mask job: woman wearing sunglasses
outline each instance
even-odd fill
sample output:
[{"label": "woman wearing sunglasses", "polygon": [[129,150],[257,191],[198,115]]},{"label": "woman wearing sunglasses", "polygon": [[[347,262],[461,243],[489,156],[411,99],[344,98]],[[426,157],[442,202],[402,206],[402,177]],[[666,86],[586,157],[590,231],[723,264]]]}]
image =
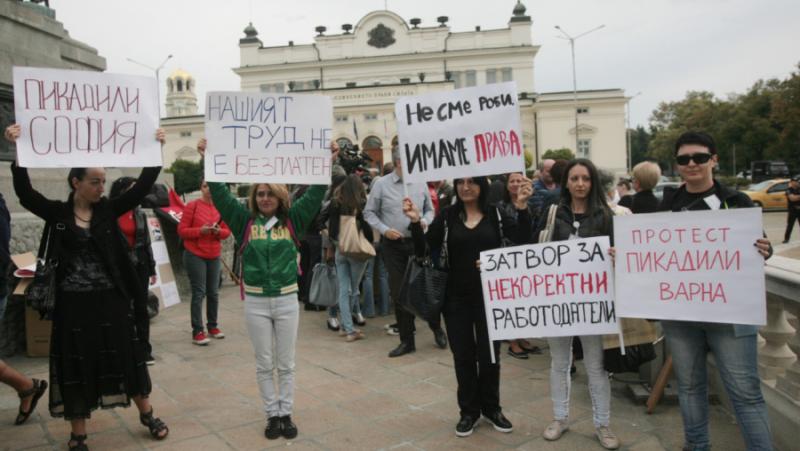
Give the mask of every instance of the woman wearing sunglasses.
[{"label": "woman wearing sunglasses", "polygon": [[[672,353],[675,373],[678,380],[679,399],[684,426],[685,443],[683,450],[704,450],[710,447],[708,428],[709,419],[706,356],[707,352],[713,353],[721,377],[734,409],[747,449],[772,450],[767,409],[761,392],[757,361],[757,326],[719,323],[676,321],[661,321],[669,347]],[[676,189],[665,189],[660,211],[710,210],[754,207],[748,195],[722,185],[713,178],[713,170],[718,161],[715,143],[711,136],[702,132],[687,132],[680,136],[675,145],[675,159],[678,170],[685,184]],[[772,255],[770,241],[763,237],[753,244],[765,259]]]}]

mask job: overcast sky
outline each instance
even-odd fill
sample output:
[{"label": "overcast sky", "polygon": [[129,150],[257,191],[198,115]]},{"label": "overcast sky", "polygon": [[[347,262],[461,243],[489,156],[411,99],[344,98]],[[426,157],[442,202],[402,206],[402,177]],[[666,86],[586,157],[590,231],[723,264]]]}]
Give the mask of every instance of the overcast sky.
[{"label": "overcast sky", "polygon": [[[577,80],[579,89],[623,88],[629,97],[641,92],[631,103],[632,124],[646,125],[651,112],[662,101],[680,100],[688,90],[710,90],[720,96],[743,91],[760,78],[786,78],[800,61],[800,0],[528,0],[523,2],[533,20],[533,42],[542,47],[535,59],[535,89],[540,92],[572,90],[571,64],[568,42],[558,39],[557,24],[574,36],[602,24],[606,27],[576,41]],[[384,0],[289,0],[230,0],[210,2],[193,0],[70,0],[50,0],[51,6],[72,37],[93,46],[107,59],[109,72],[150,75],[154,72],[126,61],[130,58],[155,67],[170,54],[174,55],[161,72],[161,82],[174,68],[182,68],[195,76],[201,106],[207,90],[239,90],[239,78],[230,69],[239,66],[238,41],[246,24],[252,20],[264,45],[285,45],[290,39],[299,44],[313,43],[314,27],[325,24],[330,33],[339,33],[341,23],[355,23],[371,10],[384,9]],[[469,31],[479,24],[483,29],[506,28],[516,0],[388,0],[388,8],[407,20],[419,16],[426,26],[436,25],[436,16],[447,15],[451,31]]]}]

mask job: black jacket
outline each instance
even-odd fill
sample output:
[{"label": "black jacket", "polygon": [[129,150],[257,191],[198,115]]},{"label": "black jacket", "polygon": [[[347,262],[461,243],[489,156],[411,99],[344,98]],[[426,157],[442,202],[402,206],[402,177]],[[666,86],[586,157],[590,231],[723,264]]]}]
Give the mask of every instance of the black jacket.
[{"label": "black jacket", "polygon": [[[132,300],[137,318],[147,314],[146,308],[147,294],[140,282],[129,254],[127,242],[119,229],[117,217],[135,208],[150,191],[162,167],[150,167],[143,170],[133,187],[121,195],[111,200],[105,197],[93,205],[93,212],[90,224],[91,237],[115,284],[126,299]],[[14,188],[22,206],[49,223],[74,224],[73,199],[72,193],[66,202],[47,199],[32,187],[27,169],[12,164],[11,169],[13,177]],[[57,278],[59,282],[65,275],[57,271]],[[70,252],[64,248],[63,252]]]},{"label": "black jacket", "polygon": [[[684,184],[677,188],[669,187],[665,187],[662,200],[657,211],[684,211],[709,210],[710,208],[701,198],[690,202],[685,199],[689,196]],[[746,194],[721,184],[716,180],[714,180],[714,191],[722,204],[721,208],[751,208],[755,206],[752,201]]]},{"label": "black jacket", "polygon": [[[420,222],[410,224],[415,250],[415,255],[424,258],[428,245],[437,256],[443,246],[445,223],[445,217],[449,228],[458,221],[463,222],[462,213],[455,204],[442,209],[440,213],[429,226],[426,234],[422,229]],[[494,206],[490,206],[487,214],[497,233],[497,248],[502,247],[500,226],[497,216],[498,211],[502,222],[502,236],[515,244],[526,244],[532,242],[531,229],[531,217],[528,209],[518,210],[516,218],[509,215],[505,211]]]},{"label": "black jacket", "polygon": [[[608,209],[597,209],[591,215],[587,216],[580,222],[578,230],[578,236],[582,238],[601,236],[609,236],[613,246],[613,213]],[[575,220],[570,206],[564,204],[560,204],[556,213],[552,241],[559,241],[568,240],[571,235],[575,234],[576,230],[573,226]],[[537,230],[536,237],[539,234]]]},{"label": "black jacket", "polygon": [[624,196],[618,203],[618,205],[629,208],[634,214],[643,213],[650,213],[657,212],[659,208],[659,200],[654,194],[652,190],[643,190],[632,195]]},{"label": "black jacket", "polygon": [[147,218],[146,214],[142,209],[138,207],[134,209],[135,235],[134,246],[132,250],[132,255],[136,266],[144,271],[148,276],[152,276],[156,275],[156,266],[152,250],[151,243],[150,234],[147,223]]}]

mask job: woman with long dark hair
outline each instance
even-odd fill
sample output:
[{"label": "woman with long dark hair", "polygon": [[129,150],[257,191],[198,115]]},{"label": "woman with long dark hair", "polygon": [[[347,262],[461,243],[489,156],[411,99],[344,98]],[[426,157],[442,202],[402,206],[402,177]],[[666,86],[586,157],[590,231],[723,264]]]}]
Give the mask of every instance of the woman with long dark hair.
[{"label": "woman with long dark hair", "polygon": [[[152,387],[145,359],[144,345],[132,319],[147,316],[146,293],[142,290],[117,221],[118,217],[131,210],[148,194],[160,171],[160,167],[144,168],[134,186],[119,197],[110,200],[104,196],[105,172],[103,168],[71,168],[67,180],[70,192],[66,202],[47,199],[32,187],[27,169],[13,163],[11,167],[15,191],[22,206],[43,219],[52,232],[56,250],[60,248],[56,278],[57,289],[51,336],[49,409],[52,416],[62,417],[71,422],[70,449],[86,450],[86,421],[95,409],[130,405],[131,398],[140,411],[140,422],[147,427],[154,438],[163,440],[169,431],[164,422],[154,416],[148,397]],[[20,136],[21,128],[15,124],[5,130],[6,139],[13,142]],[[159,129],[155,138],[164,143],[164,131]]]},{"label": "woman with long dark hair", "polygon": [[335,256],[339,293],[339,307],[341,326],[340,334],[345,336],[347,341],[351,342],[364,338],[364,334],[359,329],[355,330],[352,315],[361,316],[359,285],[363,276],[367,261],[346,256],[341,253],[338,245],[341,216],[346,215],[355,216],[357,230],[364,235],[371,244],[373,237],[372,229],[363,218],[363,210],[366,203],[366,193],[362,179],[358,175],[350,174],[334,192],[328,212],[328,224],[329,238],[336,246]]},{"label": "woman with long dark hair", "polygon": [[[602,188],[598,170],[589,159],[577,159],[569,162],[565,169],[560,198],[553,228],[552,240],[556,241],[601,236],[613,237],[613,214],[606,200],[606,194]],[[610,428],[610,386],[607,373],[604,369],[602,335],[587,335],[580,337],[583,351],[583,361],[587,372],[593,411],[593,420],[596,431],[596,435],[602,446],[608,449],[615,449],[619,447],[619,440]],[[569,402],[571,384],[570,371],[573,356],[572,349],[573,337],[551,337],[547,339],[550,348],[551,360],[550,380],[551,396],[553,404],[554,420],[547,426],[543,433],[544,438],[551,441],[559,439],[568,428]]]},{"label": "woman with long dark hair", "polygon": [[[156,267],[151,246],[151,242],[146,215],[138,205],[133,210],[126,212],[118,218],[118,224],[129,246],[129,254],[135,266],[137,275],[142,289],[147,292],[150,285],[156,284]],[[145,348],[147,365],[156,363],[152,354],[152,346],[150,342],[150,322],[149,315],[143,318],[137,318],[137,328]],[[109,195],[112,200],[128,190],[135,184],[136,178],[124,176],[119,178],[112,183]]]},{"label": "woman with long dark hair", "polygon": [[[531,181],[524,178],[514,202],[516,218],[488,203],[489,185],[486,177],[455,179],[456,203],[443,209],[424,234],[420,221],[420,211],[409,198],[405,198],[403,208],[410,221],[416,256],[425,256],[426,243],[448,268],[449,273],[443,312],[458,384],[457,397],[460,410],[460,419],[456,426],[456,436],[463,437],[470,435],[481,415],[500,432],[512,432],[512,424],[502,413],[499,397],[500,363],[491,363],[488,332],[479,267],[480,251],[502,247],[503,236],[518,244],[529,242],[531,238],[531,218],[528,211],[527,202],[532,192]],[[495,356],[499,356],[499,342],[493,343]]]}]

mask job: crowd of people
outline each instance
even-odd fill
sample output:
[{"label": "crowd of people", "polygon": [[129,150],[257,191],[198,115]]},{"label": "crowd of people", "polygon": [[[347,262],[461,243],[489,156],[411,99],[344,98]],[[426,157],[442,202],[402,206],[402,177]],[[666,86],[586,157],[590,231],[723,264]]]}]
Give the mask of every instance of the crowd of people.
[{"label": "crowd of people", "polygon": [[[688,131],[675,142],[675,165],[684,182],[679,188],[665,191],[661,202],[652,193],[661,176],[658,164],[646,161],[633,167],[631,180],[619,180],[587,159],[545,160],[533,180],[521,172],[495,177],[468,177],[426,184],[404,184],[401,158],[396,146],[384,172],[372,179],[334,165],[331,184],[295,187],[271,183],[252,184],[246,206],[239,202],[224,183],[202,182],[201,198],[186,205],[178,228],[191,287],[191,337],[196,346],[224,337],[217,317],[221,241],[233,234],[241,267],[239,278],[246,326],[255,353],[256,379],[266,417],[265,438],[295,438],[299,430],[293,419],[296,344],[301,306],[317,311],[309,298],[310,272],[318,261],[336,266],[339,299],[328,311],[325,323],[349,344],[367,338],[361,327],[373,317],[389,315],[394,303],[394,322],[385,326],[386,333],[400,338],[387,357],[398,358],[416,351],[414,315],[397,305],[409,258],[431,256],[450,273],[441,318],[426,318],[436,347],[452,350],[459,416],[454,432],[460,437],[469,436],[482,418],[501,433],[512,433],[513,425],[503,413],[500,397],[500,342],[490,343],[480,280],[479,252],[512,244],[537,243],[552,213],[548,241],[607,236],[612,240],[608,253],[613,260],[613,220],[614,215],[753,207],[749,197],[714,180],[717,152],[711,135]],[[31,379],[0,362],[0,379],[20,393],[20,410],[15,424],[25,423],[48,388],[50,415],[71,421],[70,449],[87,450],[86,422],[94,409],[137,404],[141,423],[160,441],[170,432],[164,421],[154,416],[148,397],[152,387],[147,365],[153,361],[145,296],[155,274],[139,204],[155,182],[161,168],[144,168],[138,179],[126,178],[114,183],[109,197],[104,197],[105,171],[101,168],[73,168],[68,177],[70,192],[67,202],[46,199],[33,188],[25,168],[11,165],[15,192],[24,206],[56,231],[60,251],[49,382]],[[710,448],[706,354],[713,353],[748,449],[771,450],[770,427],[758,377],[756,327],[706,322],[661,321],[675,367],[684,429],[684,449],[702,450]],[[541,434],[547,441],[557,440],[569,430],[570,396],[576,349],[580,347],[586,372],[597,439],[605,449],[617,449],[622,443],[611,428],[611,391],[601,336],[548,337],[552,419]],[[543,351],[526,340],[512,340],[506,351],[511,357],[523,359]],[[768,259],[773,249],[765,237],[754,242],[755,251]],[[0,236],[8,245],[8,214],[0,209]],[[352,252],[352,233],[372,247],[363,253]],[[12,143],[21,132],[14,124],[4,132]],[[337,162],[338,145],[331,143],[332,161]],[[201,139],[197,150],[204,155],[207,143]],[[206,323],[201,308],[206,299]],[[492,362],[490,345],[498,359]]]}]

